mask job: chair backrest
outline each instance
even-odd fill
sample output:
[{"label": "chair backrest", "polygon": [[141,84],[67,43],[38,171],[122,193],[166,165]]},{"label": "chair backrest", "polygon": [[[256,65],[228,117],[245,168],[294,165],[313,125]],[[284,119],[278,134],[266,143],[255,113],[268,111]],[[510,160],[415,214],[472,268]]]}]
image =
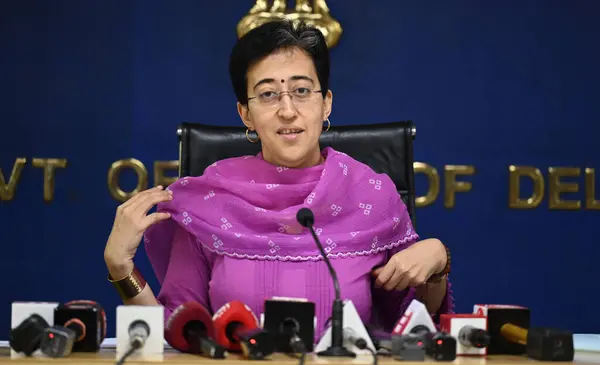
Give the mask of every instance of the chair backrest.
[{"label": "chair backrest", "polygon": [[[407,207],[413,223],[416,227],[415,208],[415,196],[413,142],[416,135],[416,129],[412,121],[401,121],[401,122],[361,125],[335,126],[322,133],[320,140],[321,148],[328,146],[345,153],[357,160],[366,164],[379,173],[386,173],[394,182],[398,191]],[[260,152],[260,142],[250,143],[245,137],[246,127],[218,126],[194,123],[182,123],[178,129],[180,145],[179,162],[179,177],[201,175],[208,166],[219,160],[246,155],[254,155]]]}]

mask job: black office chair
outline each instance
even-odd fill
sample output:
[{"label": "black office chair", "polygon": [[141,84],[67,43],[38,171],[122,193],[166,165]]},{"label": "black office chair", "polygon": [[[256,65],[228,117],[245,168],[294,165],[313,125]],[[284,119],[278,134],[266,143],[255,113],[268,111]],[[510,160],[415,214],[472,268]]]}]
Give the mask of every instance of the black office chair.
[{"label": "black office chair", "polygon": [[[369,165],[373,170],[379,173],[386,173],[394,182],[400,195],[407,207],[413,223],[416,227],[415,208],[415,188],[413,162],[413,141],[416,136],[416,128],[411,120],[399,122],[365,125],[332,126],[329,131],[323,132],[320,139],[321,149],[328,146],[345,153],[357,160]],[[247,140],[245,133],[246,127],[217,126],[193,123],[184,123],[179,126],[177,133],[179,137],[179,177],[201,175],[208,166],[221,159],[246,155],[254,155],[260,152],[260,142],[252,143]]]}]

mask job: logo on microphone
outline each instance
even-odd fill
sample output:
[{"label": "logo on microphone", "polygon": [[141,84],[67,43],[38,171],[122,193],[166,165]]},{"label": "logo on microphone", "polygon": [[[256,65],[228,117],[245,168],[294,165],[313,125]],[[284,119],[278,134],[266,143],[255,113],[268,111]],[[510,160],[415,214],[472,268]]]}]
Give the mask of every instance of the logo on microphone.
[{"label": "logo on microphone", "polygon": [[213,317],[213,320],[216,320],[224,314],[230,307],[231,306],[230,303],[227,303],[219,309],[215,313]]}]

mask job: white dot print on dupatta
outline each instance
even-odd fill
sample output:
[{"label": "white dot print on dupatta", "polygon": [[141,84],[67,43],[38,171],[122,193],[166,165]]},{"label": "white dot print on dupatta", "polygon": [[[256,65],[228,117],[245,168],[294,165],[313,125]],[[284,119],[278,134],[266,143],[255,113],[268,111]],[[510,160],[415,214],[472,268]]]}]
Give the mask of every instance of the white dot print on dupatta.
[{"label": "white dot print on dupatta", "polygon": [[332,203],[331,207],[330,207],[333,212],[332,211],[332,216],[336,216],[341,212],[342,208],[343,207],[333,204]]},{"label": "white dot print on dupatta", "polygon": [[382,184],[381,180],[369,179],[369,184],[374,185],[374,189],[380,191],[382,186]]},{"label": "white dot print on dupatta", "polygon": [[219,248],[222,246],[223,246],[223,242],[219,237],[214,234],[212,236],[214,242],[213,243],[214,248],[218,249]]},{"label": "white dot print on dupatta", "polygon": [[359,208],[362,209],[363,209],[363,214],[365,215],[369,215],[371,211],[372,207],[372,205],[371,204],[359,203]]},{"label": "white dot print on dupatta", "polygon": [[191,217],[188,212],[183,212],[182,217],[183,215],[182,223],[187,226],[189,224],[193,221]]},{"label": "white dot print on dupatta", "polygon": [[271,240],[270,241],[269,239],[268,244],[270,247],[269,251],[270,251],[271,254],[275,254],[278,250],[279,252],[280,247]]},{"label": "white dot print on dupatta", "polygon": [[222,221],[221,227],[223,230],[227,230],[233,227],[233,225],[225,218],[221,218],[221,223]]},{"label": "white dot print on dupatta", "polygon": [[335,242],[332,239],[328,238],[327,238],[326,242],[327,246],[324,249],[326,253],[328,253],[332,250],[337,246]]}]

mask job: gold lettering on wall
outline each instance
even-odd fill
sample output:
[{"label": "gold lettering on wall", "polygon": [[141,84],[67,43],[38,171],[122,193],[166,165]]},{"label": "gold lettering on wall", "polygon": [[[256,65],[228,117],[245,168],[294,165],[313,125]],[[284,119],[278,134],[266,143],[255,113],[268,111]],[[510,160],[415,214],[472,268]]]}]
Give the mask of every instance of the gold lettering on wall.
[{"label": "gold lettering on wall", "polygon": [[67,164],[67,159],[45,158],[33,158],[32,163],[33,167],[39,168],[43,168],[43,179],[44,183],[43,192],[44,201],[48,202],[52,201],[54,197],[55,185],[55,172],[57,168],[66,168]]},{"label": "gold lettering on wall", "polygon": [[[538,209],[547,193],[548,201],[547,209],[572,211],[584,209],[591,211],[600,211],[600,196],[596,195],[596,183],[595,168],[589,167],[549,166],[547,179],[542,173],[540,169],[534,166],[509,165],[508,204],[511,209]],[[109,194],[117,201],[124,202],[135,194],[148,188],[150,183],[149,178],[153,177],[153,185],[169,186],[178,179],[179,160],[157,160],[151,162],[154,169],[151,176],[143,163],[135,157],[116,161],[110,166],[107,177]],[[474,165],[443,165],[443,181],[437,168],[424,162],[413,162],[414,174],[424,174],[427,178],[427,189],[423,196],[416,196],[415,201],[417,208],[432,206],[443,193],[444,207],[450,209],[456,207],[456,193],[472,192],[472,183],[468,177],[477,173]],[[43,169],[43,197],[46,202],[55,201],[55,184],[57,180],[57,169],[65,169],[68,165],[67,159],[51,158],[31,158],[31,168]],[[6,174],[0,168],[0,202],[15,200],[17,187],[22,180],[22,173],[28,161],[26,157],[18,157],[14,161],[10,175]],[[120,184],[121,173],[128,168],[135,173],[137,180],[135,188],[131,191],[124,191]],[[528,196],[521,191],[521,183],[533,183],[532,193]],[[578,197],[568,197],[569,193],[578,193]],[[58,182],[63,184],[67,183],[59,178]],[[481,194],[488,193],[481,188]]]},{"label": "gold lettering on wall", "polygon": [[176,175],[178,174],[179,163],[176,159],[171,161],[154,161],[154,186],[162,185],[164,187],[168,186],[175,182],[178,178],[177,176],[165,176],[165,170],[174,170]]},{"label": "gold lettering on wall", "polygon": [[426,195],[422,196],[416,197],[415,202],[416,207],[425,207],[430,205],[434,203],[438,196],[440,191],[440,178],[438,172],[436,168],[427,164],[420,162],[414,162],[413,166],[415,175],[419,173],[422,173],[426,175],[428,180],[428,189]]},{"label": "gold lettering on wall", "polygon": [[549,167],[548,181],[549,197],[549,209],[554,210],[562,209],[567,210],[576,210],[581,208],[581,201],[577,200],[562,200],[560,195],[563,193],[577,193],[579,190],[579,184],[575,182],[569,182],[561,181],[561,177],[576,177],[580,176],[581,169],[573,167]]},{"label": "gold lettering on wall", "polygon": [[[533,209],[539,206],[543,199],[545,187],[544,178],[541,172],[538,168],[531,166],[519,166],[511,165],[509,168],[509,207],[515,209]],[[520,197],[520,187],[521,177],[526,177],[532,180],[533,184],[533,192],[531,196],[526,199]]]},{"label": "gold lettering on wall", "polygon": [[600,200],[595,200],[595,170],[592,168],[585,168],[585,187],[586,205],[586,209],[593,210],[600,210]]},{"label": "gold lettering on wall", "polygon": [[[108,188],[112,197],[118,201],[124,202],[137,193],[146,189],[148,185],[148,173],[143,163],[135,158],[130,158],[128,159],[124,159],[114,162],[111,166],[108,173]],[[119,177],[121,172],[127,168],[133,169],[137,176],[138,181],[136,187],[130,192],[126,192],[121,189],[119,183]]]},{"label": "gold lettering on wall", "polygon": [[443,168],[445,169],[444,178],[444,206],[447,208],[455,208],[455,192],[467,192],[471,190],[472,186],[471,182],[467,181],[457,181],[456,179],[458,175],[465,175],[472,176],[475,172],[475,167],[470,165],[447,165]]},{"label": "gold lettering on wall", "polygon": [[1,169],[0,170],[0,200],[4,201],[8,201],[13,199],[16,191],[16,187],[20,179],[22,170],[26,163],[26,158],[16,158],[10,175],[7,184]]}]

